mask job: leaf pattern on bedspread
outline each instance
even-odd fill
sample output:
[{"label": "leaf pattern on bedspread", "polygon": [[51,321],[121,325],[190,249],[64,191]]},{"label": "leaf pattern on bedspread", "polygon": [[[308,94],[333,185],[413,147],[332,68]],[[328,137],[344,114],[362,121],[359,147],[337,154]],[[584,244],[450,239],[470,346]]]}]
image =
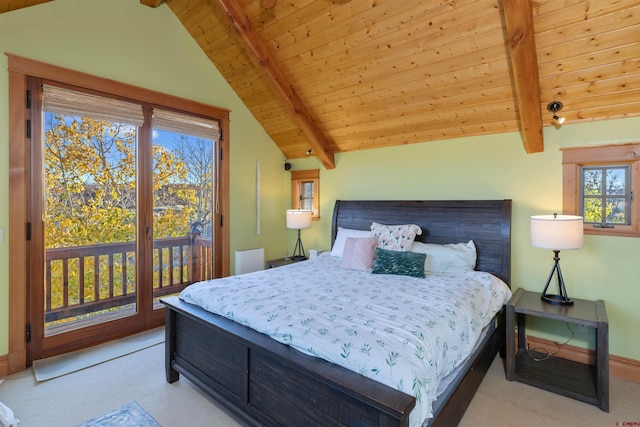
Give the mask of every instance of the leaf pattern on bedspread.
[{"label": "leaf pattern on bedspread", "polygon": [[440,381],[469,355],[481,331],[512,295],[504,282],[487,273],[469,271],[434,275],[421,278],[339,269],[340,259],[325,253],[314,259],[268,270],[193,284],[181,292],[181,299],[261,332],[304,353],[327,360],[416,397],[417,403],[410,416],[411,426],[420,426],[430,413]]}]

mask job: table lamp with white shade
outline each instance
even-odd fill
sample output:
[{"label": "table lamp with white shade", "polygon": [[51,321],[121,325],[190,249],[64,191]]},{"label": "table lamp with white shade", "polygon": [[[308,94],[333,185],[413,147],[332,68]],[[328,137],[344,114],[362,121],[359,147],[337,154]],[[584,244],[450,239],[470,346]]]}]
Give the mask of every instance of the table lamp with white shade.
[{"label": "table lamp with white shade", "polygon": [[[581,248],[583,243],[583,218],[579,216],[567,215],[559,215],[554,213],[553,215],[535,215],[530,218],[531,245],[535,247],[554,250],[554,264],[544,289],[541,296],[542,300],[552,304],[573,304],[573,301],[568,297],[561,271],[559,261],[559,252],[562,250],[571,250]],[[558,295],[547,294],[547,290],[555,273],[557,275]]]},{"label": "table lamp with white shade", "polygon": [[307,259],[301,239],[301,229],[310,228],[311,224],[312,214],[311,210],[286,210],[286,227],[290,229],[298,229],[298,236],[292,257],[294,261],[306,260]]}]

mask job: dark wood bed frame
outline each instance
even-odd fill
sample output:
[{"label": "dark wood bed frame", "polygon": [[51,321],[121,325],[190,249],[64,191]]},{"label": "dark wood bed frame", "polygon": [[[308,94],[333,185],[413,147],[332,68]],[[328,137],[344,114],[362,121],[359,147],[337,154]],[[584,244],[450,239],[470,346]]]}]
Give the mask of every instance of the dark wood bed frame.
[{"label": "dark wood bed frame", "polygon": [[[415,404],[414,397],[326,361],[303,354],[260,333],[182,301],[175,296],[161,300],[166,305],[166,380],[171,383],[178,380],[181,373],[247,424],[292,426],[315,425],[338,426],[408,426],[408,416]],[[510,254],[511,200],[475,201],[336,201],[332,224],[332,245],[339,227],[368,230],[373,221],[386,224],[419,224],[424,232],[417,240],[432,243],[455,243],[475,240],[478,257],[476,269],[489,272],[510,284]],[[486,341],[446,402],[439,402],[430,426],[449,426],[458,424],[504,340],[504,328],[497,328]]]}]

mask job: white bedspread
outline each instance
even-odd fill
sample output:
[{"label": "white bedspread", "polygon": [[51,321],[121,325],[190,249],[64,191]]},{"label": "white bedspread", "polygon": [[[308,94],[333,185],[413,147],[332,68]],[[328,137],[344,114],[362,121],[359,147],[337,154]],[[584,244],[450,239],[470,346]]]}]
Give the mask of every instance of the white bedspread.
[{"label": "white bedspread", "polygon": [[420,426],[431,413],[431,407],[439,382],[470,354],[481,331],[512,295],[509,288],[498,278],[484,272],[467,272],[432,275],[422,279],[404,276],[382,275],[339,269],[340,260],[326,253],[315,259],[269,270],[193,284],[182,291],[179,298],[268,335],[305,353],[322,358],[407,393],[416,397],[417,403],[410,416],[411,426]]}]

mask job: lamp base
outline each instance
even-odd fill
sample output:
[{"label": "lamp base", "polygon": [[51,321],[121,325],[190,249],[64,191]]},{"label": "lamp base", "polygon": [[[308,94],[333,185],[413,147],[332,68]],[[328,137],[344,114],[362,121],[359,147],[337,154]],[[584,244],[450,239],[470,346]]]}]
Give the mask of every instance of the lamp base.
[{"label": "lamp base", "polygon": [[293,251],[292,258],[294,262],[304,260],[308,259],[307,258],[303,245],[302,245],[300,229],[298,229],[298,236],[296,244]]},{"label": "lamp base", "polygon": [[[567,294],[559,263],[559,250],[554,250],[554,266],[551,271],[545,287],[541,295],[541,300],[551,304],[562,305],[569,305],[573,304],[573,300],[570,299]],[[546,292],[555,273],[557,276],[557,282],[559,295],[547,294]]]},{"label": "lamp base", "polygon": [[551,304],[562,305],[570,305],[574,303],[574,301],[567,297],[566,296],[564,297],[560,295],[554,295],[544,294],[541,296],[541,300]]}]

